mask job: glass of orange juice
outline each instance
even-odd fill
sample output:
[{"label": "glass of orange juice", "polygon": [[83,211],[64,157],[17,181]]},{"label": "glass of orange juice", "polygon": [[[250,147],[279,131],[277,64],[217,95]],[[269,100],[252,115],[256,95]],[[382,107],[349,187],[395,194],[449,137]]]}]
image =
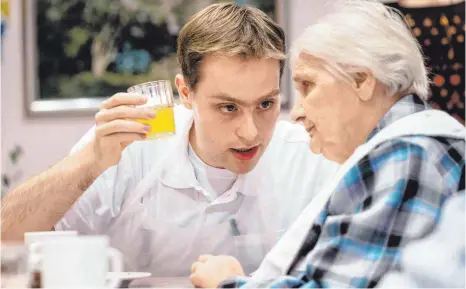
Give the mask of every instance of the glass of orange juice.
[{"label": "glass of orange juice", "polygon": [[140,84],[133,86],[128,89],[129,93],[141,94],[146,96],[148,99],[147,103],[138,107],[154,109],[157,115],[153,119],[147,120],[137,120],[138,122],[152,126],[150,131],[147,136],[147,139],[156,139],[174,135],[176,131],[175,127],[174,110],[174,101],[172,88],[169,80],[160,80]]}]

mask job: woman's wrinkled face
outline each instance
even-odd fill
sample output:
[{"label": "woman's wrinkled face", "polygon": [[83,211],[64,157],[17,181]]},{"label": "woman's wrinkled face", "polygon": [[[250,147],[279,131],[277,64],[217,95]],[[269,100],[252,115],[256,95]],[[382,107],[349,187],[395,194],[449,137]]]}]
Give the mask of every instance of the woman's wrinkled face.
[{"label": "woman's wrinkled face", "polygon": [[362,103],[353,85],[342,80],[336,77],[332,74],[324,67],[325,61],[302,52],[297,59],[293,69],[293,79],[296,87],[299,92],[299,98],[296,102],[291,115],[294,121],[302,122],[311,137],[311,150],[315,153],[321,153],[328,159],[341,163],[345,161],[354,151],[354,133],[355,129],[354,124],[358,123],[363,115]]}]

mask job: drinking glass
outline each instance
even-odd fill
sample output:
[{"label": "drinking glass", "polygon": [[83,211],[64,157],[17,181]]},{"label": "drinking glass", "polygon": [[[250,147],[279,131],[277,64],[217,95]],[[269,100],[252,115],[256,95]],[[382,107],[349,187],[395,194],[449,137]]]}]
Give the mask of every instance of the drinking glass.
[{"label": "drinking glass", "polygon": [[136,120],[139,122],[151,126],[151,131],[147,134],[147,139],[156,139],[161,138],[175,134],[176,130],[175,126],[174,109],[174,101],[172,88],[169,80],[160,80],[140,84],[133,86],[128,89],[129,93],[141,94],[146,96],[148,100],[146,104],[137,107],[153,109],[156,113],[156,115],[153,119],[147,120]]}]

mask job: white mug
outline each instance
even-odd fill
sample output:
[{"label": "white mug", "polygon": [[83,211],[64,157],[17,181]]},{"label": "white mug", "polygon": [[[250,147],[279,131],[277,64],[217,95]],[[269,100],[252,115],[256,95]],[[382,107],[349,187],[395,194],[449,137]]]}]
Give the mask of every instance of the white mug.
[{"label": "white mug", "polygon": [[65,238],[76,238],[78,235],[77,231],[37,231],[35,232],[28,232],[24,233],[24,242],[27,247],[28,245],[29,253],[29,267],[32,272],[41,272],[41,245],[46,242],[54,241],[59,240]]},{"label": "white mug", "polygon": [[27,246],[31,246],[32,244],[50,241],[56,240],[62,238],[76,237],[78,235],[77,231],[39,231],[37,232],[28,232],[24,233],[24,242]]},{"label": "white mug", "polygon": [[77,238],[62,239],[41,244],[42,258],[42,283],[44,288],[114,288],[119,285],[120,279],[116,277],[108,279],[107,277],[109,270],[108,265],[110,260],[112,272],[121,272],[123,267],[122,254],[116,249],[109,247],[108,236],[82,236]]}]

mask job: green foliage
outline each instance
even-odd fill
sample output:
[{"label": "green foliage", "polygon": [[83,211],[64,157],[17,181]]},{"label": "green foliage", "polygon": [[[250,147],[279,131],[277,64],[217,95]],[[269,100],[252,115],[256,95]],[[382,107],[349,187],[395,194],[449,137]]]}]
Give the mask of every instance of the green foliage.
[{"label": "green foliage", "polygon": [[[96,96],[107,97],[119,92],[125,92],[129,87],[140,83],[152,81],[160,79],[166,79],[165,75],[148,74],[138,75],[124,75],[115,73],[107,72],[100,78],[95,78],[91,72],[83,72],[71,77],[65,77],[55,78],[47,85],[51,90],[45,93],[48,95],[60,96],[60,98],[67,98],[91,96],[96,97]],[[176,87],[172,83],[173,88]]]},{"label": "green foliage", "polygon": [[[166,21],[167,14],[163,6],[172,0],[100,0],[96,1],[82,0],[53,0],[43,1],[39,0],[45,8],[45,13],[47,20],[58,24],[67,21],[71,15],[81,21],[79,27],[72,27],[68,33],[69,43],[66,43],[66,49],[67,55],[75,55],[80,48],[90,37],[99,38],[104,42],[112,42],[119,38],[122,29],[131,23],[145,23],[150,22],[155,25],[160,25]],[[185,0],[181,2],[189,2]]]},{"label": "green foliage", "polygon": [[54,95],[58,95],[62,98],[70,98],[78,96],[82,97],[89,96],[98,96],[107,97],[119,92],[126,91],[128,87],[140,83],[155,80],[151,75],[124,75],[108,72],[106,72],[102,77],[97,78],[90,72],[83,72],[71,77],[66,77],[66,76],[55,79],[55,84],[56,90]]},{"label": "green foliage", "polygon": [[[37,4],[37,26],[38,56],[39,62],[38,69],[40,99],[109,96],[117,92],[124,91],[133,84],[158,79],[173,79],[177,70],[176,54],[176,37],[179,30],[191,15],[210,4],[218,2],[232,2],[230,0],[63,0],[35,0]],[[134,51],[140,51],[150,55],[150,71],[143,75],[118,75],[122,72],[120,60],[127,46]],[[241,2],[255,6],[271,13],[274,0],[246,0]],[[134,70],[134,74],[143,72]]]},{"label": "green foliage", "polygon": [[24,153],[22,147],[16,144],[13,149],[9,152],[7,161],[5,165],[4,171],[2,172],[1,179],[2,183],[1,188],[1,195],[2,197],[6,194],[13,184],[16,181],[22,176],[22,172],[17,166],[19,160]]},{"label": "green foliage", "polygon": [[80,48],[87,43],[91,36],[89,30],[81,28],[82,27],[73,27],[72,29],[68,31],[68,36],[70,40],[70,42],[66,43],[65,46],[65,52],[67,57],[75,57],[78,53]]}]

